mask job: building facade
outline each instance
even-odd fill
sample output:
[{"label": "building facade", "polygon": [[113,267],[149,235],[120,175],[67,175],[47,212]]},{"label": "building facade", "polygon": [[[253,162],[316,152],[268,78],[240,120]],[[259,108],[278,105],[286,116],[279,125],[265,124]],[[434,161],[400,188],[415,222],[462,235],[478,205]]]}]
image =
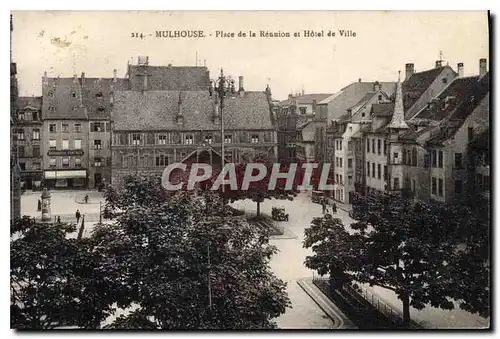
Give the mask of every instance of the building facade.
[{"label": "building facade", "polygon": [[43,176],[42,163],[42,146],[43,124],[41,112],[42,110],[42,97],[19,97],[17,104],[17,128],[15,136],[21,179],[21,188],[28,190],[35,190],[40,188]]},{"label": "building facade", "polygon": [[[17,102],[18,94],[17,71],[17,66],[12,59],[12,47],[11,45],[10,62],[10,137],[10,208],[11,220],[20,217],[21,209],[21,194],[20,171],[17,154],[16,140],[15,139],[17,127]],[[11,44],[12,42],[12,33],[13,29],[12,14],[10,17],[10,24]]]}]

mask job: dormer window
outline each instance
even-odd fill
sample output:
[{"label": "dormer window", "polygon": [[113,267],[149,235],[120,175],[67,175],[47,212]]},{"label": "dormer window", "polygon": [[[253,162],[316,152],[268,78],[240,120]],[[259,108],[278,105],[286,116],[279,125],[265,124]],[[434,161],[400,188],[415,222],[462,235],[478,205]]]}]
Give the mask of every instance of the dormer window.
[{"label": "dormer window", "polygon": [[54,112],[55,110],[54,106],[50,106],[49,109],[49,111]]},{"label": "dormer window", "polygon": [[78,107],[77,106],[73,106],[73,111],[77,111],[78,109]]},{"label": "dormer window", "polygon": [[443,84],[446,84],[447,82],[447,78],[443,78],[442,81]]},{"label": "dormer window", "polygon": [[54,95],[55,94],[51,91],[49,91],[48,94],[49,97],[53,97]]},{"label": "dormer window", "polygon": [[103,96],[102,92],[97,92],[95,95],[95,97],[99,98],[103,97]]},{"label": "dormer window", "polygon": [[97,110],[100,112],[101,112],[105,111],[105,107],[103,106],[99,106]]},{"label": "dormer window", "polygon": [[24,112],[19,112],[18,115],[18,119],[21,120],[25,120],[25,116]]},{"label": "dormer window", "polygon": [[74,99],[76,97],[76,93],[74,92],[72,92],[71,95]]}]

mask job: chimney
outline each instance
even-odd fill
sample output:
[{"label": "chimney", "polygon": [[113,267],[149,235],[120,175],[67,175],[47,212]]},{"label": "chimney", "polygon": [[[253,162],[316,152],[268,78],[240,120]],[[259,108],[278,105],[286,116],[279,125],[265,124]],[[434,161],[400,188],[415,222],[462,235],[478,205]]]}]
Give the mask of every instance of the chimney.
[{"label": "chimney", "polygon": [[76,84],[78,81],[78,77],[76,73],[74,73],[73,82]]},{"label": "chimney", "polygon": [[487,59],[483,58],[482,57],[479,61],[479,75],[480,77],[484,76],[487,72]]},{"label": "chimney", "polygon": [[405,66],[405,81],[409,79],[414,73],[414,64],[412,63],[407,63]]},{"label": "chimney", "polygon": [[358,82],[361,82],[363,80],[360,78],[359,77]]},{"label": "chimney", "polygon": [[442,67],[442,60],[436,60],[435,67],[436,68]]},{"label": "chimney", "polygon": [[312,106],[313,114],[317,113],[316,112],[317,106],[317,100],[315,99],[314,98],[312,102]]},{"label": "chimney", "polygon": [[457,69],[458,77],[460,78],[464,76],[464,64],[460,62],[460,63],[457,64]]},{"label": "chimney", "polygon": [[47,72],[45,71],[44,70],[43,79],[42,77],[43,84],[48,84]]},{"label": "chimney", "polygon": [[293,95],[291,94],[289,94],[288,97],[288,99],[292,99]]},{"label": "chimney", "polygon": [[115,68],[113,71],[113,82],[117,83],[115,82],[117,82],[117,71]]},{"label": "chimney", "polygon": [[379,87],[381,87],[379,82],[377,80],[375,83],[374,81],[373,87],[373,91],[376,92],[380,90],[381,88]]},{"label": "chimney", "polygon": [[244,90],[244,78],[243,76],[239,76],[239,87],[238,91],[241,92],[245,91]]},{"label": "chimney", "polygon": [[81,74],[81,80],[82,86],[85,82],[85,74],[83,71]]}]

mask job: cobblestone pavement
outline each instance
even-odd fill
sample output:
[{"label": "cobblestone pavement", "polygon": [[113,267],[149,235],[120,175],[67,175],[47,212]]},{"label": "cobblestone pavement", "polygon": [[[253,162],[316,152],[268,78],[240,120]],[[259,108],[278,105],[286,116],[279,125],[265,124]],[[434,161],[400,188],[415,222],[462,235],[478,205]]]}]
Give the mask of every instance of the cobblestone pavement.
[{"label": "cobblestone pavement", "polygon": [[[270,215],[272,207],[276,205],[283,206],[290,215],[290,222],[283,222],[285,230],[297,237],[290,238],[272,238],[270,242],[280,250],[271,260],[271,267],[278,277],[287,282],[287,290],[293,306],[277,319],[278,327],[285,329],[319,329],[352,328],[347,324],[343,324],[342,317],[338,316],[331,319],[301,287],[297,282],[304,278],[313,276],[313,272],[304,266],[305,257],[311,254],[311,250],[303,248],[302,243],[304,235],[304,229],[308,227],[313,217],[319,217],[322,213],[321,205],[312,203],[307,194],[301,193],[293,201],[277,200],[267,200],[261,203],[261,212]],[[256,203],[246,200],[236,202],[231,205],[250,214],[256,213]],[[352,222],[347,213],[339,209],[336,216],[342,218],[344,222]]]}]

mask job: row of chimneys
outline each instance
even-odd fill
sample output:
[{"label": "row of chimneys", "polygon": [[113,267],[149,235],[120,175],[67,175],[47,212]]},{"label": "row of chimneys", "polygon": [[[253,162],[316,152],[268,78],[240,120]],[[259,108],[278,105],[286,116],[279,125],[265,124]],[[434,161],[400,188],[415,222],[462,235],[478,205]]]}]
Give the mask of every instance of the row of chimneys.
[{"label": "row of chimneys", "polygon": [[[487,59],[483,58],[482,57],[479,61],[479,75],[480,77],[484,76],[487,72]],[[415,72],[413,63],[407,63],[405,66],[405,80],[408,80]],[[461,62],[457,64],[457,69],[458,77],[463,77],[464,75],[464,64]],[[443,61],[441,60],[437,60],[435,66],[436,68],[443,67]]]},{"label": "row of chimneys", "polygon": [[[113,82],[117,83],[117,71],[115,68],[113,71]],[[43,80],[44,84],[46,82],[48,78],[47,77],[47,73],[48,72],[44,71]],[[84,83],[85,81],[85,74],[83,71],[81,74],[81,82]],[[75,83],[78,81],[78,77],[75,73],[73,79]]]}]

